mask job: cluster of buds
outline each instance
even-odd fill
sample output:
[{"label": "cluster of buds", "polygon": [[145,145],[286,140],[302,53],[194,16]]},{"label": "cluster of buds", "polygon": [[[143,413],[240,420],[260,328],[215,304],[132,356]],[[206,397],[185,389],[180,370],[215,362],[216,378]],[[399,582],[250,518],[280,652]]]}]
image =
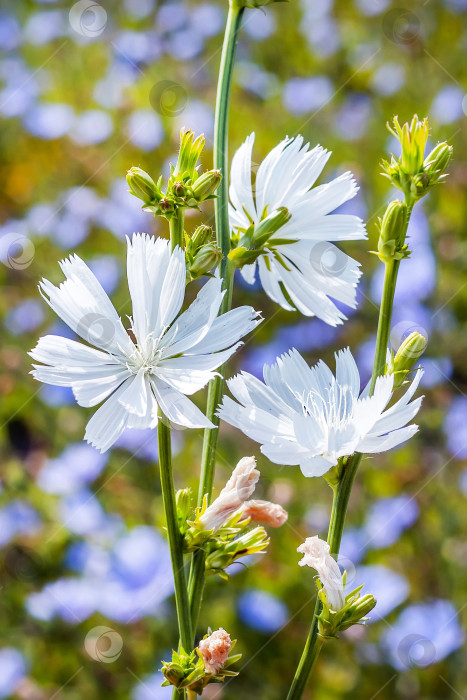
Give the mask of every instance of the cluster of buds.
[{"label": "cluster of buds", "polygon": [[181,646],[178,652],[173,651],[171,661],[163,663],[161,670],[165,678],[163,686],[173,685],[180,690],[187,689],[201,696],[207,684],[216,683],[221,683],[228,677],[233,677],[239,674],[228,669],[241,658],[241,654],[229,656],[237,641],[232,641],[229,634],[221,628],[214,632],[209,631],[201,641],[196,649],[188,654]]},{"label": "cluster of buds", "polygon": [[185,235],[185,240],[186,244],[185,248],[187,275],[188,282],[210,273],[219,263],[222,257],[222,252],[213,239],[213,231],[211,227],[204,225],[197,227],[191,237]]},{"label": "cluster of buds", "polygon": [[190,495],[187,490],[178,492],[177,497],[178,520],[180,529],[183,536],[185,552],[192,552],[202,548],[205,552],[206,570],[207,575],[217,574],[223,578],[229,578],[225,569],[233,563],[250,554],[264,553],[269,542],[268,534],[262,525],[249,529],[251,522],[260,523],[275,527],[281,526],[287,520],[287,513],[280,505],[266,501],[249,500],[253,493],[260,475],[254,457],[246,457],[241,459],[233,471],[231,476],[219,495],[209,507],[205,496],[202,506],[196,509],[194,518],[190,520],[189,515],[191,508]]},{"label": "cluster of buds", "polygon": [[425,158],[425,151],[429,133],[429,126],[426,118],[421,122],[415,114],[412,121],[401,126],[397,118],[393,119],[393,126],[388,125],[389,131],[397,138],[401,145],[401,156],[397,159],[393,154],[390,161],[383,161],[384,174],[397,187],[403,191],[408,201],[415,202],[426,194],[429,188],[446,177],[445,172],[452,157],[452,147],[445,142],[438,144]]},{"label": "cluster of buds", "polygon": [[297,552],[304,554],[303,559],[299,562],[299,566],[309,566],[317,571],[319,577],[315,579],[318,589],[318,595],[322,604],[322,608],[318,618],[318,632],[323,638],[337,637],[339,632],[343,631],[356,624],[364,624],[368,618],[366,616],[376,606],[376,600],[371,594],[360,596],[362,585],[348,594],[345,593],[346,579],[346,572],[342,574],[337,563],[331,555],[329,545],[324,541],[315,536],[307,538],[303,544],[298,547]]},{"label": "cluster of buds", "polygon": [[201,203],[214,197],[222,177],[219,170],[209,170],[201,174],[198,173],[197,163],[199,159],[205,143],[204,136],[200,136],[195,139],[192,131],[182,129],[180,139],[180,148],[176,165],[171,167],[171,172],[164,192],[162,188],[162,176],[155,182],[148,173],[137,167],[132,167],[127,174],[127,181],[130,193],[143,201],[143,210],[152,212],[157,216],[163,216],[169,220],[179,208],[191,208],[198,209]]},{"label": "cluster of buds", "polygon": [[416,331],[414,331],[404,339],[395,355],[391,350],[390,360],[387,365],[387,374],[394,374],[394,388],[400,387],[404,382],[408,374],[414,367],[423,353],[427,344],[427,340],[423,335]]},{"label": "cluster of buds", "polygon": [[278,232],[290,219],[291,215],[286,207],[280,207],[268,215],[267,206],[260,221],[256,226],[249,216],[251,224],[247,229],[238,229],[236,233],[232,234],[232,248],[228,257],[235,266],[240,268],[246,265],[254,263],[263,252],[265,247],[277,257],[285,265],[280,255],[275,249],[275,246],[279,246],[284,243],[290,243],[294,241],[287,239],[274,238],[274,234]]}]

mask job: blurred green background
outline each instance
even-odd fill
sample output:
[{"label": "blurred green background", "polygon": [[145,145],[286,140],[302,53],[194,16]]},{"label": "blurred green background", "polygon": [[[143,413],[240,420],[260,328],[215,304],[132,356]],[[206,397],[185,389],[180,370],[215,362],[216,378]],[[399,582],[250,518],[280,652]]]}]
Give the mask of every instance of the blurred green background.
[{"label": "blurred green background", "polygon": [[[163,523],[154,434],[131,430],[105,458],[81,442],[89,412],[76,406],[68,390],[38,385],[30,376],[28,352],[41,334],[68,332],[39,297],[36,285],[43,275],[55,283],[62,280],[57,261],[75,250],[94,270],[123,316],[130,312],[125,274],[125,235],[140,231],[168,234],[126,191],[125,172],[136,164],[158,177],[175,160],[179,130],[183,125],[207,136],[203,165],[210,167],[214,101],[226,3],[141,0],[11,2],[0,9],[0,214],[0,368],[1,424],[0,563],[0,697],[34,700],[101,698],[144,700],[171,697],[160,685],[159,660],[168,656],[176,638],[167,548],[158,532]],[[311,364],[321,357],[332,364],[334,351],[349,344],[368,377],[377,318],[380,275],[375,255],[376,220],[394,193],[380,173],[380,158],[397,147],[384,125],[396,113],[403,122],[414,114],[430,116],[432,144],[447,139],[455,148],[449,177],[417,209],[411,224],[412,258],[403,262],[391,337],[394,347],[415,328],[428,336],[419,434],[401,449],[363,461],[353,494],[343,546],[343,566],[380,599],[371,623],[327,644],[306,697],[321,700],[340,698],[427,700],[467,697],[466,659],[462,628],[467,618],[467,470],[467,375],[466,180],[467,1],[391,2],[387,0],[294,0],[246,12],[239,40],[230,119],[230,153],[255,129],[257,163],[282,138],[299,134],[334,151],[322,182],[350,168],[362,189],[345,208],[368,221],[369,240],[344,246],[363,266],[359,309],[338,329],[278,309],[257,287],[235,286],[235,304],[249,303],[266,318],[229,367],[260,373],[262,365],[295,345]],[[229,583],[209,580],[199,633],[222,626],[238,641],[240,676],[222,687],[209,687],[208,698],[284,698],[305,639],[314,604],[313,571],[299,569],[296,548],[306,536],[326,533],[332,492],[323,480],[304,478],[297,468],[272,466],[241,433],[222,425],[216,484],[220,489],[239,457],[255,453],[262,475],[257,495],[281,502],[289,511],[289,523],[272,535],[269,553],[246,569],[237,566]],[[202,433],[181,431],[174,433],[176,484],[197,486]],[[186,222],[188,229],[214,218],[211,204]],[[97,647],[87,634],[103,638]]]}]

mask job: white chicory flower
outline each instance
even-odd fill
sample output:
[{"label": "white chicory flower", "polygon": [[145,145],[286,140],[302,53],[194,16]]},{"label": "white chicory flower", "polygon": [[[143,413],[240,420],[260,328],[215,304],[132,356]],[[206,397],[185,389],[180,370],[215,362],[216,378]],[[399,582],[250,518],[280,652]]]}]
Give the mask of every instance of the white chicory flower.
[{"label": "white chicory flower", "polygon": [[351,173],[347,172],[328,183],[313,188],[331,153],[319,146],[309,150],[309,144],[304,144],[301,136],[292,139],[286,138],[273,149],[258,167],[254,187],[251,178],[254,133],[249,136],[236,153],[232,161],[229,211],[231,227],[242,231],[248,229],[252,221],[256,225],[266,216],[283,207],[287,208],[291,218],[267,241],[263,254],[252,264],[244,265],[241,272],[246,282],[253,284],[258,266],[261,283],[268,296],[287,310],[296,310],[307,316],[316,316],[332,326],[342,323],[346,317],[330,297],[352,308],[356,307],[356,287],[361,273],[357,262],[330,242],[362,239],[366,237],[364,224],[358,216],[331,213],[357,193],[358,187]]},{"label": "white chicory flower", "polygon": [[253,493],[260,475],[260,473],[256,468],[256,461],[254,457],[244,457],[238,463],[233,471],[231,476],[219,495],[200,517],[199,522],[207,530],[217,530],[234,512],[238,510]]},{"label": "white chicory flower", "polygon": [[71,387],[79,406],[92,407],[104,401],[87,424],[85,439],[101,451],[109,449],[125,428],[146,428],[156,426],[159,407],[171,422],[189,428],[212,427],[211,423],[187,396],[203,388],[215,374],[214,370],[224,363],[240,345],[239,339],[254,328],[259,322],[257,313],[250,307],[243,306],[217,317],[224,293],[218,276],[209,280],[186,311],[179,315],[185,296],[186,272],[184,252],[178,247],[171,253],[168,241],[136,233],[128,242],[127,273],[133,308],[131,323],[132,337],[128,333],[109,298],[92,272],[78,256],[74,255],[59,263],[67,279],[57,287],[47,280],[42,280],[39,287],[42,295],[49,305],[72,330],[95,347],[91,347],[64,337],[49,335],[41,338],[30,354],[39,365],[34,365],[33,376],[40,381],[55,385]]},{"label": "white chicory flower", "polygon": [[330,609],[337,612],[343,608],[345,604],[345,598],[343,581],[341,572],[339,566],[330,553],[330,548],[328,543],[322,540],[317,536],[306,538],[305,542],[298,547],[297,551],[304,555],[302,559],[299,563],[300,566],[308,566],[316,570],[325,592],[326,598]]},{"label": "white chicory flower", "polygon": [[274,464],[299,465],[305,476],[321,476],[337,463],[339,458],[356,452],[375,453],[386,451],[409,439],[419,428],[414,424],[407,426],[419,410],[422,398],[411,401],[422,376],[422,370],[417,371],[411,385],[397,402],[387,408],[393,394],[394,376],[390,374],[377,378],[373,395],[368,397],[368,388],[361,394],[359,372],[350,350],[346,349],[336,354],[336,376],[323,361],[311,368],[294,348],[277,359],[276,363],[263,369],[264,383],[249,373],[241,373],[228,381],[229,388],[238,403],[225,396],[217,414],[224,420],[243,431],[247,436],[261,444],[261,450]]}]

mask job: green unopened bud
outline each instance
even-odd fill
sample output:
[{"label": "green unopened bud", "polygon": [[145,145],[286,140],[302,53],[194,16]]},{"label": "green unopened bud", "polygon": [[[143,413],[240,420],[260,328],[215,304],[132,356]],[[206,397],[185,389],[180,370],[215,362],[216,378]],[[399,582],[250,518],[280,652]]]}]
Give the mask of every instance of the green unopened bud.
[{"label": "green unopened bud", "polygon": [[436,182],[441,178],[452,158],[453,148],[444,142],[444,143],[439,144],[429,153],[424,162],[424,167],[426,172],[429,176],[432,183]]},{"label": "green unopened bud", "polygon": [[187,488],[178,490],[176,494],[176,498],[177,518],[180,530],[183,531],[187,527],[186,522],[188,518],[192,513],[192,496],[190,488]]},{"label": "green unopened bud", "polygon": [[160,211],[164,214],[169,214],[173,212],[175,207],[174,208],[174,203],[170,200],[168,198],[164,197],[159,202],[159,207]]},{"label": "green unopened bud", "polygon": [[207,243],[211,241],[213,233],[212,227],[203,224],[197,227],[191,237],[191,241],[196,251],[198,249]]},{"label": "green unopened bud", "polygon": [[186,194],[186,189],[185,185],[181,182],[180,181],[176,181],[172,186],[172,190],[175,196],[178,197],[183,198]]},{"label": "green unopened bud", "polygon": [[255,262],[260,255],[262,254],[262,250],[251,250],[244,246],[240,246],[231,250],[228,255],[229,260],[233,263],[236,267],[241,268],[245,265],[251,264]]},{"label": "green unopened bud", "polygon": [[252,239],[252,247],[257,248],[263,247],[271,237],[275,233],[290,220],[291,215],[286,207],[280,207],[274,211],[257,224],[254,228]]},{"label": "green unopened bud", "polygon": [[213,196],[220,184],[222,177],[220,170],[212,170],[204,173],[195,181],[191,188],[193,197],[197,202],[201,202]]},{"label": "green unopened bud", "polygon": [[394,376],[394,388],[401,386],[406,376],[418,361],[426,348],[427,340],[423,335],[416,331],[408,336],[401,344],[390,367],[390,371]]},{"label": "green unopened bud", "polygon": [[192,131],[182,129],[180,136],[180,148],[177,163],[171,177],[177,178],[179,176],[183,178],[192,179],[195,174],[195,169],[205,143],[205,137],[201,135],[195,139]]},{"label": "green unopened bud", "polygon": [[407,256],[407,246],[404,245],[407,228],[408,213],[407,205],[401,201],[397,200],[390,203],[387,208],[382,220],[381,225],[380,235],[378,243],[378,254],[382,262],[386,263],[392,260],[399,260]]},{"label": "green unopened bud", "polygon": [[218,265],[222,257],[222,251],[213,243],[208,243],[199,248],[195,255],[193,262],[189,267],[189,272],[192,279],[198,278],[209,272]]},{"label": "green unopened bud", "polygon": [[147,203],[153,202],[159,200],[162,194],[159,188],[147,172],[138,167],[132,167],[127,173],[126,179],[128,184],[130,193]]},{"label": "green unopened bud", "polygon": [[402,152],[400,162],[405,172],[414,176],[421,171],[423,167],[425,149],[429,133],[429,126],[426,118],[421,122],[416,114],[409,125],[408,121],[401,127],[396,116],[393,120],[393,127],[388,125],[390,132],[400,141]]}]

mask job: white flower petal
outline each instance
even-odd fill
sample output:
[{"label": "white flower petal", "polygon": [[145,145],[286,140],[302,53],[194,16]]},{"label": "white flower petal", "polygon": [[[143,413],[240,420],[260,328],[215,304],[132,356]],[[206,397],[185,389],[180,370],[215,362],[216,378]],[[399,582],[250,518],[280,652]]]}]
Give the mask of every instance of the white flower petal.
[{"label": "white flower petal", "polygon": [[186,272],[185,253],[178,245],[171,253],[168,265],[165,274],[160,293],[158,315],[156,325],[153,329],[156,336],[159,333],[171,324],[181,309],[185,294],[186,280]]},{"label": "white flower petal", "polygon": [[358,443],[358,450],[362,452],[373,453],[379,453],[390,449],[406,441],[418,431],[418,426],[414,424],[389,433],[383,436],[366,436]]},{"label": "white flower petal", "polygon": [[39,287],[41,294],[58,316],[74,331],[89,343],[118,356],[123,353],[131,351],[133,344],[109,298],[92,272],[78,256],[74,255],[60,263],[63,271],[67,278],[58,288],[45,279],[40,282]]},{"label": "white flower petal", "polygon": [[336,381],[341,386],[348,386],[355,397],[358,397],[360,393],[360,377],[357,365],[349,348],[345,348],[336,354]]},{"label": "white flower petal", "polygon": [[151,379],[151,384],[158,403],[165,416],[174,423],[189,428],[213,428],[214,426],[208,418],[183,394],[159,379]]},{"label": "white flower petal", "polygon": [[146,416],[148,409],[148,399],[149,387],[145,369],[143,368],[139,370],[137,374],[132,376],[131,380],[127,384],[125,391],[119,396],[119,403],[123,405],[130,414],[134,414],[139,417]]},{"label": "white flower petal", "polygon": [[235,349],[239,347],[238,340],[249,333],[261,323],[262,319],[259,315],[252,307],[242,306],[234,309],[216,318],[204,338],[189,349],[190,355],[195,355],[207,353],[215,353],[231,346],[235,345]]},{"label": "white flower petal", "polygon": [[248,220],[244,213],[243,208],[256,221],[257,217],[256,210],[253,199],[252,188],[252,150],[256,134],[252,133],[247,137],[245,141],[236,152],[232,160],[230,178],[229,197],[242,228],[249,225]]},{"label": "white flower petal", "polygon": [[307,477],[318,477],[323,475],[328,472],[331,467],[336,465],[338,461],[322,456],[315,456],[313,457],[306,457],[300,461],[300,468],[303,475]]},{"label": "white flower petal", "polygon": [[93,415],[87,425],[84,438],[89,443],[102,452],[107,451],[116,441],[127,425],[129,415],[124,407],[119,401],[120,396],[124,393],[131,379],[128,379],[117,389]]},{"label": "white flower petal", "polygon": [[219,277],[213,277],[201,289],[193,302],[186,311],[182,313],[166,333],[163,338],[164,350],[162,354],[162,358],[170,357],[189,350],[201,342],[213,324],[220,307],[224,293],[221,289],[221,281]]}]

